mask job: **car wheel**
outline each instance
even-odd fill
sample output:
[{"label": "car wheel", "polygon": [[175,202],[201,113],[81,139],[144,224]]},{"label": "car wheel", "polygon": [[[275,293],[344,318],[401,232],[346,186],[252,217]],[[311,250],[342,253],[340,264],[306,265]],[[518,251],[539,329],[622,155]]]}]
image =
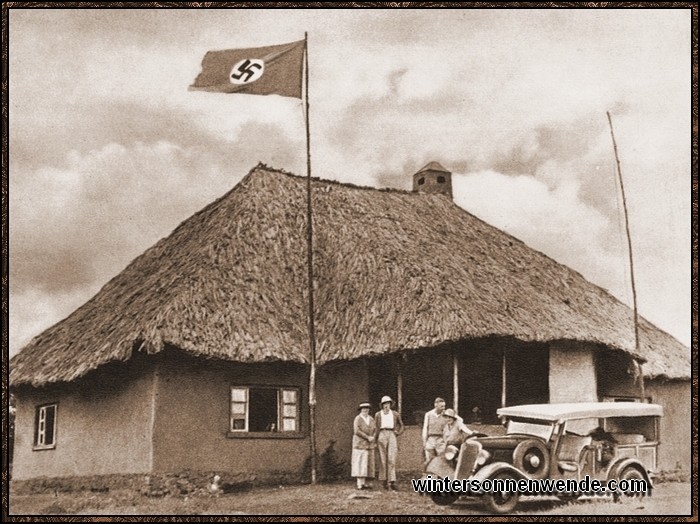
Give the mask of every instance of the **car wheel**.
[{"label": "car wheel", "polygon": [[549,451],[544,443],[538,440],[531,439],[524,441],[517,445],[513,452],[513,465],[518,469],[524,472],[530,477],[534,479],[543,479],[548,476],[550,467],[550,460]]},{"label": "car wheel", "polygon": [[450,491],[446,491],[448,492],[431,493],[431,498],[436,505],[443,506],[447,506],[452,504],[459,498],[459,494]]},{"label": "car wheel", "polygon": [[619,488],[613,495],[616,500],[620,500],[620,497],[631,498],[639,498],[651,495],[651,490],[646,477],[642,471],[636,466],[626,466],[617,477],[618,482],[623,480],[630,481],[647,481],[647,491],[636,493],[620,491]]},{"label": "car wheel", "polygon": [[[519,500],[519,492],[499,491],[501,492],[492,492],[484,495],[484,502],[488,509],[494,513],[503,514],[512,512],[515,508]],[[507,480],[511,479],[517,482],[517,479],[510,474],[504,472],[495,475],[489,479],[493,481],[500,479],[508,481]]]}]

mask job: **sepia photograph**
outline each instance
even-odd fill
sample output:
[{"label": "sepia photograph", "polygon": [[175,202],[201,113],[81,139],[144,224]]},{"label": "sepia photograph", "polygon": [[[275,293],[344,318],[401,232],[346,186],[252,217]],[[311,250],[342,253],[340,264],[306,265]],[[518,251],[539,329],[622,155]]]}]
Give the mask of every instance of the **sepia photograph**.
[{"label": "sepia photograph", "polygon": [[605,3],[532,8],[419,7],[410,3],[371,3],[358,8],[249,7],[182,4],[183,8],[51,7],[19,2],[3,4],[3,116],[7,137],[3,157],[3,512],[4,518],[87,516],[345,516],[457,517],[604,516],[697,517],[697,343],[696,274],[697,166],[697,6],[605,8]]}]

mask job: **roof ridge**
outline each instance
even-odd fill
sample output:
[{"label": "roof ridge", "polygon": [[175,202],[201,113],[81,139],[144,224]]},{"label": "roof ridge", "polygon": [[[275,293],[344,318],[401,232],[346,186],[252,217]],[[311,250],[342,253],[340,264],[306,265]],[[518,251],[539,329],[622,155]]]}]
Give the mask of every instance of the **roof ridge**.
[{"label": "roof ridge", "polygon": [[[311,179],[313,183],[331,184],[337,186],[345,187],[353,189],[368,190],[374,191],[414,195],[426,195],[426,193],[421,193],[408,189],[404,189],[388,187],[378,187],[366,185],[360,185],[342,181],[312,176]],[[272,172],[276,174],[281,174],[291,178],[298,179],[301,181],[306,180],[307,176],[298,174],[281,169],[270,167],[261,162],[252,169],[250,174],[254,174],[261,169],[267,172]]]}]

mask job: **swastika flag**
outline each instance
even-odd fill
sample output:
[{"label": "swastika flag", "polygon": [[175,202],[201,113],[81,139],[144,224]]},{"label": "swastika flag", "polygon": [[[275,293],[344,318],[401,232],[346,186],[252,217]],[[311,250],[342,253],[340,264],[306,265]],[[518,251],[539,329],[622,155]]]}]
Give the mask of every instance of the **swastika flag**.
[{"label": "swastika flag", "polygon": [[202,71],[188,89],[227,93],[238,93],[260,95],[276,94],[282,96],[301,98],[303,59],[305,40],[285,44],[265,47],[216,51],[207,52],[202,62]]}]

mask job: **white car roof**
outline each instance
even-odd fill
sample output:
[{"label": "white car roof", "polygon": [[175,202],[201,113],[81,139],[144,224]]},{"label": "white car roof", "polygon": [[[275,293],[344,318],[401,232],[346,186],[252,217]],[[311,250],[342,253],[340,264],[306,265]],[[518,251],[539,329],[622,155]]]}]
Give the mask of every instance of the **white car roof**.
[{"label": "white car roof", "polygon": [[573,419],[619,417],[650,416],[663,416],[663,407],[659,405],[633,402],[583,402],[577,403],[535,404],[507,407],[498,409],[496,414],[508,417],[518,417],[543,420],[553,422],[560,420]]}]

